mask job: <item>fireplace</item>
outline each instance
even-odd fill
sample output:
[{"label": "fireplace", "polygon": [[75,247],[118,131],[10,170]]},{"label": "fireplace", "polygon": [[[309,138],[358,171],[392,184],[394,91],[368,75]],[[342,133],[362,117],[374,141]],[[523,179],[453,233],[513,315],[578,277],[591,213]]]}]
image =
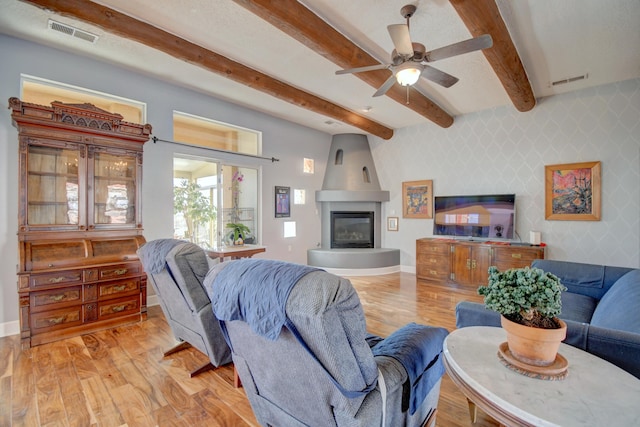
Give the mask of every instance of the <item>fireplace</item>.
[{"label": "fireplace", "polygon": [[366,212],[350,211],[331,211],[331,248],[374,248],[374,212],[364,211]]},{"label": "fireplace", "polygon": [[343,275],[353,271],[359,274],[382,274],[386,272],[399,271],[400,259],[400,250],[392,248],[382,248],[382,229],[381,220],[383,216],[382,203],[390,201],[390,193],[381,189],[376,172],[367,136],[355,134],[333,134],[322,189],[316,192],[316,201],[319,206],[321,222],[321,238],[316,247],[308,250],[307,261],[309,265],[321,267]]}]

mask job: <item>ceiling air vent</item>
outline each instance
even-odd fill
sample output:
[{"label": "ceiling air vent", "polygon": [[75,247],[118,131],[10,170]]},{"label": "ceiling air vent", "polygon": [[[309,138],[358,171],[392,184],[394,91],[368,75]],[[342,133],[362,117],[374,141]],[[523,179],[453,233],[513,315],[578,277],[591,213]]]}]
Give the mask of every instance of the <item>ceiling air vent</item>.
[{"label": "ceiling air vent", "polygon": [[48,19],[48,25],[49,29],[83,40],[91,43],[95,43],[99,37],[96,35],[65,24]]}]

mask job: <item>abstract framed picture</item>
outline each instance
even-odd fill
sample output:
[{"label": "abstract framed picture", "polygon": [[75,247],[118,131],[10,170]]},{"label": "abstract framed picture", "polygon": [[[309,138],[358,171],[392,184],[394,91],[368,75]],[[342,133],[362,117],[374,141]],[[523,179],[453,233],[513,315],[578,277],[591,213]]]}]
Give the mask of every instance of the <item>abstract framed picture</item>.
[{"label": "abstract framed picture", "polygon": [[290,217],[290,187],[275,186],[275,217],[278,218],[286,217]]},{"label": "abstract framed picture", "polygon": [[433,217],[432,207],[433,193],[433,180],[423,180],[421,181],[413,181],[403,182],[402,186],[403,202],[403,218],[426,218],[428,219]]},{"label": "abstract framed picture", "polygon": [[545,166],[545,216],[546,220],[599,221],[601,216],[601,161],[551,165]]}]

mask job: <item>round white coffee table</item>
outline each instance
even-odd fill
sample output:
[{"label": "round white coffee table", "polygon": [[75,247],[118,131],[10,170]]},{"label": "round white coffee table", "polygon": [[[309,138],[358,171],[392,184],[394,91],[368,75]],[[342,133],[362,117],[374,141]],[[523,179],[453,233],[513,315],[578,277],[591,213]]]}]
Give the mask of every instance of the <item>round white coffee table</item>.
[{"label": "round white coffee table", "polygon": [[544,380],[527,377],[508,368],[501,363],[497,355],[499,345],[507,340],[503,328],[491,327],[467,327],[453,331],[444,341],[444,362],[448,375],[469,400],[473,422],[475,414],[475,404],[502,424],[508,426],[640,426],[640,380],[625,371],[606,361],[569,345],[561,344],[559,353],[569,361],[568,376],[562,380]]}]

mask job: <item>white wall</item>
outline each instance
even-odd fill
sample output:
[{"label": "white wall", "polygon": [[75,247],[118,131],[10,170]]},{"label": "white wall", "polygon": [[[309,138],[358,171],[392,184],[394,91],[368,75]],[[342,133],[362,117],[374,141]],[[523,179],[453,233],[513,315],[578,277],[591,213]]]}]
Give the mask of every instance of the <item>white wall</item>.
[{"label": "white wall", "polygon": [[[173,236],[172,181],[172,158],[174,153],[212,156],[249,166],[261,166],[262,202],[262,243],[267,246],[267,252],[258,256],[306,264],[306,251],[320,242],[320,222],[315,203],[315,190],[321,187],[331,139],[330,135],[156,80],[149,77],[103,63],[0,34],[0,102],[7,104],[9,97],[20,97],[20,73],[26,74],[145,102],[148,106],[147,122],[153,126],[153,135],[166,140],[172,140],[172,113],[177,110],[260,131],[263,137],[263,155],[281,159],[276,163],[217,154],[201,149],[191,149],[162,142],[154,143],[149,141],[144,148],[143,193],[143,214],[144,234],[147,240]],[[17,130],[11,125],[10,112],[7,108],[0,110],[0,336],[18,332],[18,303],[16,287],[17,243],[17,163],[18,155]],[[274,189],[276,185],[307,189],[307,204],[291,206],[291,220],[297,222],[297,238],[283,238],[283,219],[274,217]],[[303,157],[315,159],[315,175],[302,174]]]},{"label": "white wall", "polygon": [[[498,108],[457,118],[451,128],[443,129],[431,123],[398,130],[390,141],[369,137],[382,189],[391,191],[391,201],[384,205],[384,216],[400,216],[398,232],[385,232],[384,246],[401,248],[401,263],[407,271],[415,270],[415,239],[432,235],[433,219],[403,219],[401,205],[401,183],[405,181],[433,179],[435,195],[517,193],[517,230],[523,241],[529,241],[529,230],[542,231],[542,239],[547,245],[547,257],[551,259],[632,267],[640,267],[640,78],[572,93],[541,99],[531,112],[521,113],[511,106]],[[545,221],[545,165],[581,162],[602,161],[602,215],[600,221]]]}]

